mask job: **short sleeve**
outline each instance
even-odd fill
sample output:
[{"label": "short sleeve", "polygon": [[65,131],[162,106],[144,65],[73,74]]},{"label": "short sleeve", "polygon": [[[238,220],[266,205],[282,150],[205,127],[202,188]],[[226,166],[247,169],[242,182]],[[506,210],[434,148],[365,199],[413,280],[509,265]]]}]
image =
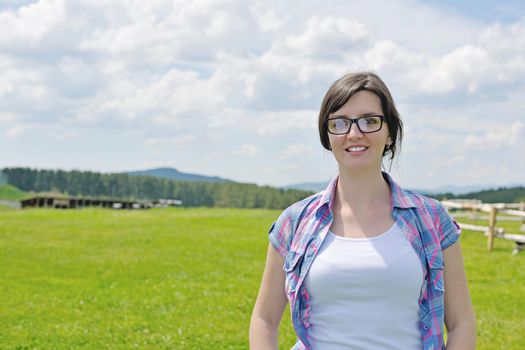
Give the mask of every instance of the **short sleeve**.
[{"label": "short sleeve", "polygon": [[441,204],[440,207],[438,220],[438,224],[440,236],[440,242],[442,250],[447,248],[456,242],[459,238],[461,233],[461,229],[459,225],[450,215],[444,207]]},{"label": "short sleeve", "polygon": [[288,212],[288,210],[284,210],[277,219],[272,225],[268,233],[270,242],[278,252],[281,256],[286,257],[288,253],[290,248],[290,244],[292,233],[292,222],[291,217]]}]

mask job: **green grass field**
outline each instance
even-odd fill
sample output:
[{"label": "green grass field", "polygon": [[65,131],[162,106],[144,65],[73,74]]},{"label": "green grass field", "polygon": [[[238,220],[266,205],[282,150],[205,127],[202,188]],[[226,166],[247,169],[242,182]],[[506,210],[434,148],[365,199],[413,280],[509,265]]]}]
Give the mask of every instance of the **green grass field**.
[{"label": "green grass field", "polygon": [[[0,209],[0,349],[247,349],[249,319],[262,274],[267,244],[267,230],[280,211],[227,209],[189,209],[177,208],[142,211],[121,211],[94,209],[60,211],[49,209],[17,210]],[[525,253],[512,257],[512,243],[497,239],[493,253],[486,252],[486,238],[480,233],[465,231],[461,237],[469,283],[478,322],[478,349],[522,349],[525,342],[525,304],[522,298],[525,294]],[[288,349],[295,342],[287,311],[283,317],[280,339],[280,349]]]}]

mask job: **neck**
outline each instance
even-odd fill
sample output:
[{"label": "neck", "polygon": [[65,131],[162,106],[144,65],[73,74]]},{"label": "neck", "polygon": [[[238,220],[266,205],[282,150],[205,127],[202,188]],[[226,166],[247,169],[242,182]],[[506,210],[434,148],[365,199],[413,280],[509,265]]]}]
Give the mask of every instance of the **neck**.
[{"label": "neck", "polygon": [[380,170],[357,172],[350,172],[347,170],[339,169],[339,176],[336,194],[336,201],[338,205],[351,208],[357,211],[361,210],[365,211],[386,201],[390,202],[390,189],[386,180],[384,179]]}]

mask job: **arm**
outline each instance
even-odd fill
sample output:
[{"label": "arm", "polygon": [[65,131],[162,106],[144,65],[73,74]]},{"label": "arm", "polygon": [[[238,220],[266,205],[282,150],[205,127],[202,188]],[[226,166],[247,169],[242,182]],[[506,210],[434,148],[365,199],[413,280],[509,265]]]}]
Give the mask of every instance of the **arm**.
[{"label": "arm", "polygon": [[476,341],[476,322],[468,290],[461,249],[460,245],[458,241],[443,251],[444,257],[444,273],[445,293],[444,297],[445,315],[445,323],[447,331],[447,342],[446,346],[447,350],[458,350],[475,349]]},{"label": "arm", "polygon": [[284,259],[271,244],[269,244],[266,263],[261,285],[251,318],[249,334],[250,349],[255,350],[278,349],[278,331],[281,318],[287,303],[284,286],[285,286],[285,275],[283,269]]}]

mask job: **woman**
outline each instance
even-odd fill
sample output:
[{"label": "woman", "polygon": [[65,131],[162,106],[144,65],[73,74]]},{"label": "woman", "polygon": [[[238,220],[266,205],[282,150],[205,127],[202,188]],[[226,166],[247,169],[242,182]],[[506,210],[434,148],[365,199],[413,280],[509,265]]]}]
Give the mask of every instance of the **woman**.
[{"label": "woman", "polygon": [[277,349],[278,328],[286,303],[290,303],[292,323],[298,338],[293,349],[333,350],[338,349],[441,349],[445,348],[444,331],[446,325],[446,349],[475,349],[475,319],[468,291],[459,240],[460,228],[437,201],[399,187],[382,168],[382,157],[389,156],[393,160],[402,138],[402,123],[389,91],[381,79],[373,73],[365,72],[345,75],[334,83],[325,95],[319,115],[319,131],[322,145],[332,152],[338,164],[338,172],[325,190],[288,207],[271,227],[267,259],[260,289],[252,315],[250,329],[250,349]]}]

